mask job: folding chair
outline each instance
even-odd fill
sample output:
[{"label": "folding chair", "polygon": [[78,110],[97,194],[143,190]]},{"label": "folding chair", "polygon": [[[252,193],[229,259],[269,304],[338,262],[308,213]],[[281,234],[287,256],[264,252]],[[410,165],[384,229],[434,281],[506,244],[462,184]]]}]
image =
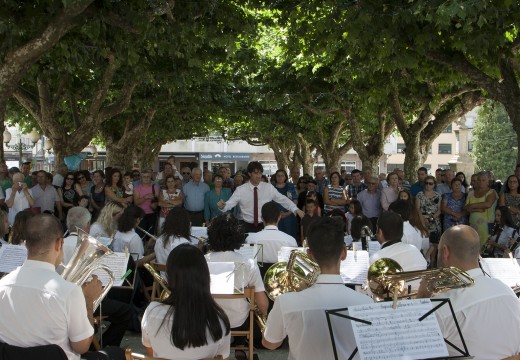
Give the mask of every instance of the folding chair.
[{"label": "folding chair", "polygon": [[253,337],[254,335],[254,331],[255,303],[255,287],[245,287],[243,293],[237,294],[212,294],[213,298],[218,299],[231,299],[235,300],[242,299],[248,299],[250,305],[249,310],[249,326],[248,330],[231,330],[231,337],[246,337],[248,340],[248,346],[244,345],[232,346],[231,349],[236,350],[242,350],[248,352],[248,359],[253,359],[254,345]]},{"label": "folding chair", "polygon": [[[125,360],[165,360],[161,358],[150,357],[140,354],[136,353],[132,353],[131,349],[126,349],[125,356]],[[209,359],[200,359],[203,360],[223,360],[222,356],[217,356],[217,357]]]}]

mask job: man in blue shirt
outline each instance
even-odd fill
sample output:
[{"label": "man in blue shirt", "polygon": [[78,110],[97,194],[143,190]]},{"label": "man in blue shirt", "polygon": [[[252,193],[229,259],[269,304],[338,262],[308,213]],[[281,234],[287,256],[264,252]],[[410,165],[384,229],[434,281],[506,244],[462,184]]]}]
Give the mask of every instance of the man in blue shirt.
[{"label": "man in blue shirt", "polygon": [[418,193],[424,190],[424,181],[428,173],[427,169],[425,167],[421,167],[417,170],[418,180],[418,181],[412,185],[410,189],[411,195],[415,197]]},{"label": "man in blue shirt", "polygon": [[183,186],[184,200],[184,207],[188,212],[192,226],[202,226],[204,222],[204,203],[205,193],[210,190],[209,186],[201,180],[202,178],[202,172],[200,168],[196,168],[191,171],[192,179]]}]

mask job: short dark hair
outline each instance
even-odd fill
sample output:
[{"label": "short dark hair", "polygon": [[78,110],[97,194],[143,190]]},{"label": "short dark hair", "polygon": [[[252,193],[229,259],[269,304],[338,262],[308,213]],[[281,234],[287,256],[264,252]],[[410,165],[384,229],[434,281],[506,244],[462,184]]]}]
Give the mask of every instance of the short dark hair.
[{"label": "short dark hair", "polygon": [[318,263],[320,265],[326,265],[326,266],[335,264],[339,261],[344,243],[344,233],[341,224],[333,218],[325,217],[320,218],[316,218],[309,226],[307,233],[307,239],[309,248],[311,251],[314,258]]},{"label": "short dark hair", "polygon": [[280,207],[276,202],[272,201],[265,203],[262,207],[261,211],[261,215],[264,222],[268,224],[276,224],[278,221],[281,212]]},{"label": "short dark hair", "polygon": [[421,171],[427,173],[428,173],[428,171],[426,167],[422,167],[418,168],[417,172]]},{"label": "short dark hair", "polygon": [[26,228],[24,233],[26,237],[26,245],[29,255],[33,256],[49,249],[56,240],[63,238],[63,230],[60,221],[55,216],[48,214],[38,214],[29,218],[26,223]]},{"label": "short dark hair", "polygon": [[135,205],[130,205],[125,208],[123,212],[118,221],[118,225],[117,227],[118,231],[123,232],[127,232],[135,228],[137,219],[144,217],[144,211],[139,207]]},{"label": "short dark hair", "polygon": [[163,236],[163,243],[165,248],[166,248],[171,237],[182,237],[190,240],[191,232],[191,225],[188,212],[184,208],[180,207],[173,207],[169,212],[165,219],[164,223],[161,230],[162,230],[161,236]]},{"label": "short dark hair", "polygon": [[247,173],[249,174],[254,172],[258,170],[259,171],[263,173],[263,167],[261,163],[257,161],[252,161],[248,164],[247,169]]},{"label": "short dark hair", "polygon": [[400,215],[403,221],[409,221],[410,216],[411,212],[411,203],[405,200],[401,200],[399,199],[390,204],[389,209],[389,210],[394,212]]},{"label": "short dark hair", "polygon": [[384,211],[378,219],[377,226],[381,230],[386,241],[401,241],[403,234],[403,220],[400,215],[394,212],[390,211]]},{"label": "short dark hair", "polygon": [[306,205],[311,204],[315,205],[315,206],[317,205],[317,201],[311,198],[306,198],[306,202],[305,203]]},{"label": "short dark hair", "polygon": [[212,251],[229,251],[238,250],[245,242],[246,237],[243,228],[238,220],[230,214],[222,214],[213,219],[207,230],[208,234],[208,240],[207,240],[209,247]]},{"label": "short dark hair", "polygon": [[351,171],[351,175],[358,173],[361,173],[361,171],[357,169],[355,169]]}]

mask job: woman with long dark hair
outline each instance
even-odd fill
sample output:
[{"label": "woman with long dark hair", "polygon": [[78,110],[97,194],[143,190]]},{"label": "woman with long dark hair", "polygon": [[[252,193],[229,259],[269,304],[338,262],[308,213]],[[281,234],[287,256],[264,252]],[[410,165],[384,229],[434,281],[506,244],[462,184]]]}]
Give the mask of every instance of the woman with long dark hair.
[{"label": "woman with long dark hair", "polygon": [[191,236],[191,224],[187,210],[181,207],[174,207],[169,212],[163,225],[161,234],[158,238],[154,246],[157,264],[165,264],[170,253],[174,248],[184,243],[189,243],[193,245],[198,245],[198,240]]},{"label": "woman with long dark hair", "polygon": [[135,229],[143,217],[145,212],[140,208],[134,205],[131,205],[125,208],[117,224],[117,231],[112,242],[113,250],[116,252],[124,252],[126,248],[135,260],[136,261],[144,256],[144,250],[143,243],[140,237],[136,232]]},{"label": "woman with long dark hair", "polygon": [[481,256],[488,257],[502,257],[508,249],[509,243],[509,239],[512,237],[515,230],[515,224],[511,212],[507,206],[500,206],[495,209],[495,223],[492,232],[488,238],[484,252]]},{"label": "woman with long dark hair", "polygon": [[194,359],[211,358],[220,355],[225,359],[229,359],[230,349],[230,323],[225,313],[214,300],[210,292],[210,276],[208,266],[201,251],[189,244],[183,244],[176,247],[169,255],[166,263],[168,283],[170,294],[163,302],[151,302],[143,315],[142,324],[142,340],[148,355],[168,359]]}]

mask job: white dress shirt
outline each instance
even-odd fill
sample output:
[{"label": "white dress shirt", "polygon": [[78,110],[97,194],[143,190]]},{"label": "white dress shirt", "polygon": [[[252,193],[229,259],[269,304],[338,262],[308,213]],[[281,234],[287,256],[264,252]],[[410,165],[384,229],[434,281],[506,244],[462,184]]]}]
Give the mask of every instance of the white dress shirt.
[{"label": "white dress shirt", "polygon": [[[475,280],[475,285],[467,288],[455,289],[439,294],[433,298],[449,298],[453,307],[461,331],[470,354],[477,360],[503,359],[520,353],[520,301],[511,289],[499,280],[485,276],[480,268],[476,268],[466,272]],[[443,306],[436,311],[443,336],[459,348],[463,349],[452,315],[447,306]],[[458,354],[448,345],[450,355]]]},{"label": "white dress shirt", "polygon": [[267,225],[262,231],[255,233],[250,233],[245,241],[250,244],[259,244],[263,245],[263,262],[268,263],[274,263],[278,262],[278,252],[283,246],[290,247],[297,247],[297,242],[293,237],[281,231],[279,231],[277,225]]},{"label": "white dress shirt", "polygon": [[411,225],[409,221],[405,221],[403,224],[403,236],[401,240],[403,243],[412,245],[416,247],[421,252],[423,239],[421,232],[416,228]]},{"label": "white dress shirt", "polygon": [[175,236],[170,237],[166,247],[164,245],[164,240],[165,236],[161,235],[157,240],[154,249],[156,257],[156,262],[160,264],[166,264],[167,259],[169,254],[174,248],[184,243],[188,243],[194,245],[198,245],[198,240],[194,238],[190,240],[183,237],[173,237]]},{"label": "white dress shirt", "polygon": [[[254,223],[254,187],[249,181],[247,183],[237,187],[229,200],[227,201],[225,207],[221,210],[224,212],[231,210],[237,205],[240,205],[240,219],[248,223]],[[298,208],[293,202],[283,195],[270,183],[261,182],[257,185],[258,201],[258,221],[261,222],[261,210],[263,205],[268,202],[274,201],[290,211],[294,213]]]},{"label": "white dress shirt", "polygon": [[[171,341],[171,330],[174,315],[170,314],[171,318],[163,323],[169,309],[168,305],[161,304],[157,302],[151,302],[144,313],[142,320],[142,342],[144,346],[153,348],[153,356],[158,358],[173,359],[200,359],[213,358],[220,354],[224,358],[228,358],[230,354],[230,342],[231,332],[216,341],[213,341],[208,329],[206,332],[206,339],[208,344],[196,348],[190,347],[186,347],[182,350],[174,346]],[[222,322],[222,331],[225,335],[225,327]]]},{"label": "white dress shirt", "polygon": [[126,248],[132,256],[135,262],[136,261],[144,256],[144,248],[142,240],[139,236],[135,231],[135,229],[131,230],[123,233],[124,232],[117,231],[112,244],[114,252],[125,252]]},{"label": "white dress shirt", "polygon": [[[319,275],[315,284],[310,288],[297,292],[290,292],[279,296],[275,301],[273,308],[269,314],[264,335],[265,339],[272,343],[279,343],[289,336],[289,360],[301,360],[334,359],[333,350],[326,317],[325,310],[343,308],[354,305],[369,304],[373,302],[371,298],[346,287],[340,275]],[[356,348],[356,344],[350,320],[339,318],[333,320],[335,341],[338,353],[340,359],[347,359]],[[355,359],[360,359],[357,353]]]},{"label": "white dress shirt", "polygon": [[[30,208],[30,205],[26,195],[25,191],[19,191],[21,192],[16,191],[14,200],[13,205],[9,208],[8,217],[8,221],[10,225],[13,225],[17,213],[26,209]],[[8,188],[6,191],[6,199],[9,199],[12,193],[12,188]],[[28,189],[30,195],[32,196],[32,190]],[[1,200],[4,197],[0,197]]]},{"label": "white dress shirt", "polygon": [[26,260],[23,265],[0,280],[0,334],[0,341],[11,345],[23,347],[31,347],[40,345],[57,344],[65,351],[69,360],[79,360],[81,356],[72,350],[70,342],[77,342],[89,338],[94,331],[88,319],[85,300],[81,287],[64,279],[56,273],[55,267],[51,264],[43,261]]},{"label": "white dress shirt", "polygon": [[[239,253],[232,251],[227,251],[223,252],[211,252],[205,255],[207,262],[230,262],[239,263],[245,265],[237,265],[234,272],[235,286],[237,288],[251,286],[255,286],[255,292],[262,292],[265,290],[263,281],[257,263],[252,259],[246,259]],[[230,323],[232,329],[243,324],[249,315],[249,302],[245,299],[215,299],[228,316]]]}]

